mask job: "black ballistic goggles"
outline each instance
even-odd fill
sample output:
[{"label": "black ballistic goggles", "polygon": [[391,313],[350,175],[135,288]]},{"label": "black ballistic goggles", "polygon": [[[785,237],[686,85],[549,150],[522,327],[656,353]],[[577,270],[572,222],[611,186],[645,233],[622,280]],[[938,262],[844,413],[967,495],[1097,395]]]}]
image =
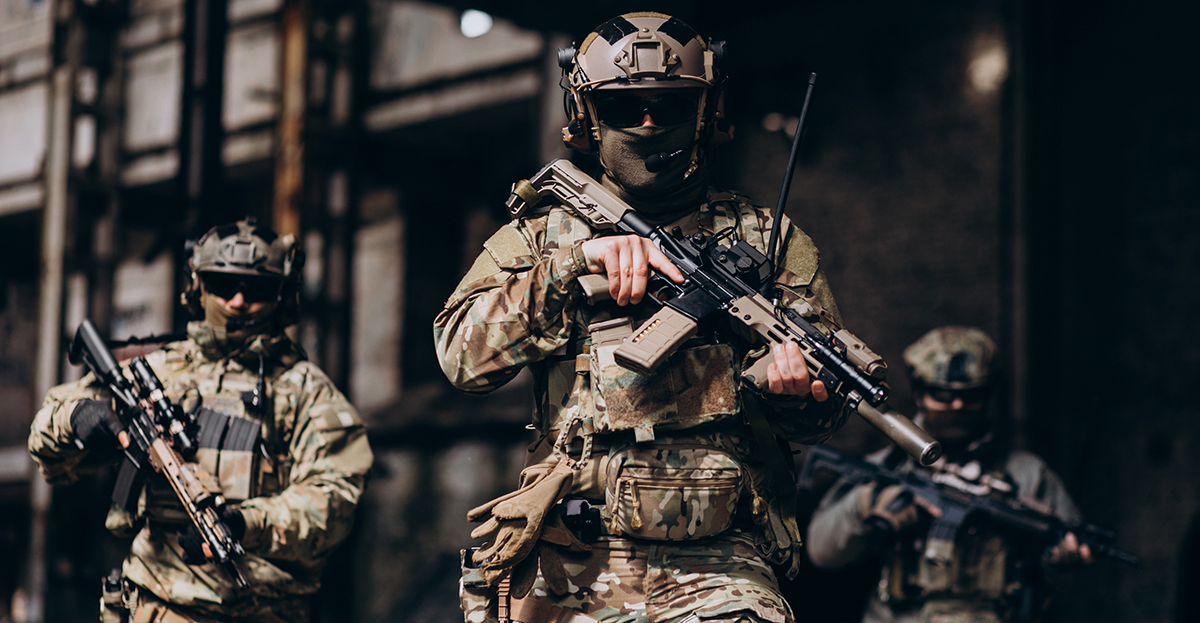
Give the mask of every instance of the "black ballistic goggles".
[{"label": "black ballistic goggles", "polygon": [[229,300],[233,298],[240,292],[247,303],[276,301],[282,285],[282,279],[261,276],[207,272],[200,275],[205,291],[222,299]]},{"label": "black ballistic goggles", "polygon": [[925,387],[923,390],[930,398],[937,402],[945,404],[950,404],[954,402],[956,398],[961,399],[964,405],[973,405],[985,402],[989,394],[990,388],[986,387],[980,387],[968,389],[957,390],[933,387]]},{"label": "black ballistic goggles", "polygon": [[699,94],[695,92],[675,92],[648,96],[627,92],[608,95],[598,95],[593,99],[599,121],[611,127],[627,128],[640,126],[646,114],[650,116],[654,124],[660,126],[668,126],[681,124],[695,118],[698,112]]}]

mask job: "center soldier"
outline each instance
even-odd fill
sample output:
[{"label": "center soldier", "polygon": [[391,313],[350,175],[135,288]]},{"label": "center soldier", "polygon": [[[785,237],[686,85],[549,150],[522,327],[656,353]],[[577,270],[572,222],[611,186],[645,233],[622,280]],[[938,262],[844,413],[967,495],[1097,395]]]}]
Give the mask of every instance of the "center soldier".
[{"label": "center soldier", "polygon": [[[794,488],[791,457],[783,440],[815,445],[842,427],[849,411],[820,381],[812,382],[796,344],[775,350],[766,393],[756,393],[740,385],[742,368],[762,353],[733,335],[727,322],[711,319],[650,377],[616,366],[612,350],[658,308],[645,294],[651,269],[679,283],[681,273],[646,238],[598,232],[564,206],[550,206],[512,221],[492,236],[435,321],[436,346],[443,372],[458,389],[479,395],[499,388],[528,366],[536,388],[533,426],[540,436],[531,447],[517,490],[470,511],[469,519],[483,523],[471,534],[488,542],[464,556],[463,605],[467,622],[633,621],[788,622],[794,620],[770,565],[796,568],[799,537],[790,496]],[[599,26],[577,47],[560,50],[559,59],[569,80],[567,145],[599,156],[603,183],[652,224],[689,233],[730,232],[765,253],[773,214],[742,195],[715,188],[707,175],[710,149],[732,136],[724,112],[723,42],[708,41],[679,19],[658,12],[625,13]],[[822,329],[821,306],[830,321],[841,322],[812,240],[785,219],[774,279],[782,286],[783,301]],[[587,274],[607,275],[611,300],[589,305],[576,279]],[[808,289],[817,296],[811,303],[801,299]]]}]

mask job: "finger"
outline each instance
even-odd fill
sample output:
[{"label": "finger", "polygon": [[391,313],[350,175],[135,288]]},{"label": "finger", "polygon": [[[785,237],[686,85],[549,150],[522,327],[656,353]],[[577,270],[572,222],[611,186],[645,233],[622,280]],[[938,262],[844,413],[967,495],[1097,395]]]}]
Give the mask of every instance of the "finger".
[{"label": "finger", "polygon": [[941,509],[931,502],[920,496],[914,496],[913,502],[922,508],[932,516],[935,517],[941,517],[943,513]]},{"label": "finger", "polygon": [[683,273],[656,247],[648,241],[642,239],[645,243],[649,265],[662,274],[676,283],[682,283],[685,279]]},{"label": "finger", "polygon": [[774,393],[789,394],[794,393],[792,382],[792,375],[786,353],[782,345],[774,344],[772,347],[772,353],[774,360],[781,382],[781,390]]},{"label": "finger", "polygon": [[810,386],[812,397],[818,402],[823,402],[828,399],[828,392],[823,381],[813,381]]},{"label": "finger", "polygon": [[614,243],[610,240],[603,256],[602,265],[608,278],[610,294],[611,298],[615,301],[617,300],[620,292],[620,271],[619,252]]},{"label": "finger", "polygon": [[1089,564],[1093,562],[1093,555],[1090,546],[1086,544],[1084,544],[1079,547],[1080,559],[1085,564]]},{"label": "finger", "polygon": [[810,394],[810,381],[807,366],[802,353],[798,345],[794,342],[788,342],[784,347],[788,360],[788,366],[792,373],[794,390],[797,395],[804,396]]},{"label": "finger", "polygon": [[633,305],[640,303],[646,291],[647,280],[649,271],[648,260],[642,244],[633,244],[631,247],[632,275],[630,301]]},{"label": "finger", "polygon": [[783,391],[783,387],[781,377],[777,366],[774,362],[768,365],[768,392],[774,394],[781,394]]},{"label": "finger", "polygon": [[632,291],[632,283],[633,263],[631,246],[626,239],[621,239],[618,244],[619,254],[619,265],[620,293],[617,299],[617,304],[623,306],[629,304]]}]

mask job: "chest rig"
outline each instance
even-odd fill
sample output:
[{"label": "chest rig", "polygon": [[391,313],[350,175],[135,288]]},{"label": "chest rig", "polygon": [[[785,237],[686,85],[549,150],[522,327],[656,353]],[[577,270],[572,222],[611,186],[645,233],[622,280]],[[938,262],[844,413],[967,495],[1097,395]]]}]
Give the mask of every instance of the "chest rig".
[{"label": "chest rig", "polygon": [[[1004,535],[983,525],[974,525],[956,540],[933,529],[906,539],[898,539],[894,547],[886,552],[879,592],[880,600],[900,608],[914,606],[932,597],[1003,599],[1018,591],[1020,585],[1011,581],[1014,574],[1010,572],[1012,545]],[[933,479],[973,495],[987,495],[1016,496],[1016,490],[1012,480],[992,458],[984,452],[980,457],[961,463],[950,463],[943,459],[931,466]],[[888,458],[897,464],[906,459],[899,450],[894,450]],[[910,469],[920,469],[910,461],[905,465]]]},{"label": "chest rig", "polygon": [[[167,397],[195,418],[198,427],[196,455],[192,460],[215,479],[226,499],[234,503],[254,497],[273,495],[286,487],[290,462],[287,450],[295,410],[289,392],[277,392],[277,380],[283,369],[269,358],[250,355],[243,362],[228,359],[209,361],[184,347],[160,350],[160,373]],[[145,515],[152,520],[165,523],[186,523],[187,518],[166,482],[158,478],[151,478],[146,489]]]}]

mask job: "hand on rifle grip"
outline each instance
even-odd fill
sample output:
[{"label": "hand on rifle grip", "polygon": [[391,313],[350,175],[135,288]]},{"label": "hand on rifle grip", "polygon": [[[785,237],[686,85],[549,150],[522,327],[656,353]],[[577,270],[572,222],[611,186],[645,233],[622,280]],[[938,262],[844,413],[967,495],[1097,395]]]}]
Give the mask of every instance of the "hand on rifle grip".
[{"label": "hand on rifle grip", "polygon": [[70,422],[78,443],[84,448],[92,450],[100,450],[113,447],[117,444],[119,434],[123,431],[123,427],[112,408],[110,400],[95,400],[85,399],[80,401],[70,416]]}]

